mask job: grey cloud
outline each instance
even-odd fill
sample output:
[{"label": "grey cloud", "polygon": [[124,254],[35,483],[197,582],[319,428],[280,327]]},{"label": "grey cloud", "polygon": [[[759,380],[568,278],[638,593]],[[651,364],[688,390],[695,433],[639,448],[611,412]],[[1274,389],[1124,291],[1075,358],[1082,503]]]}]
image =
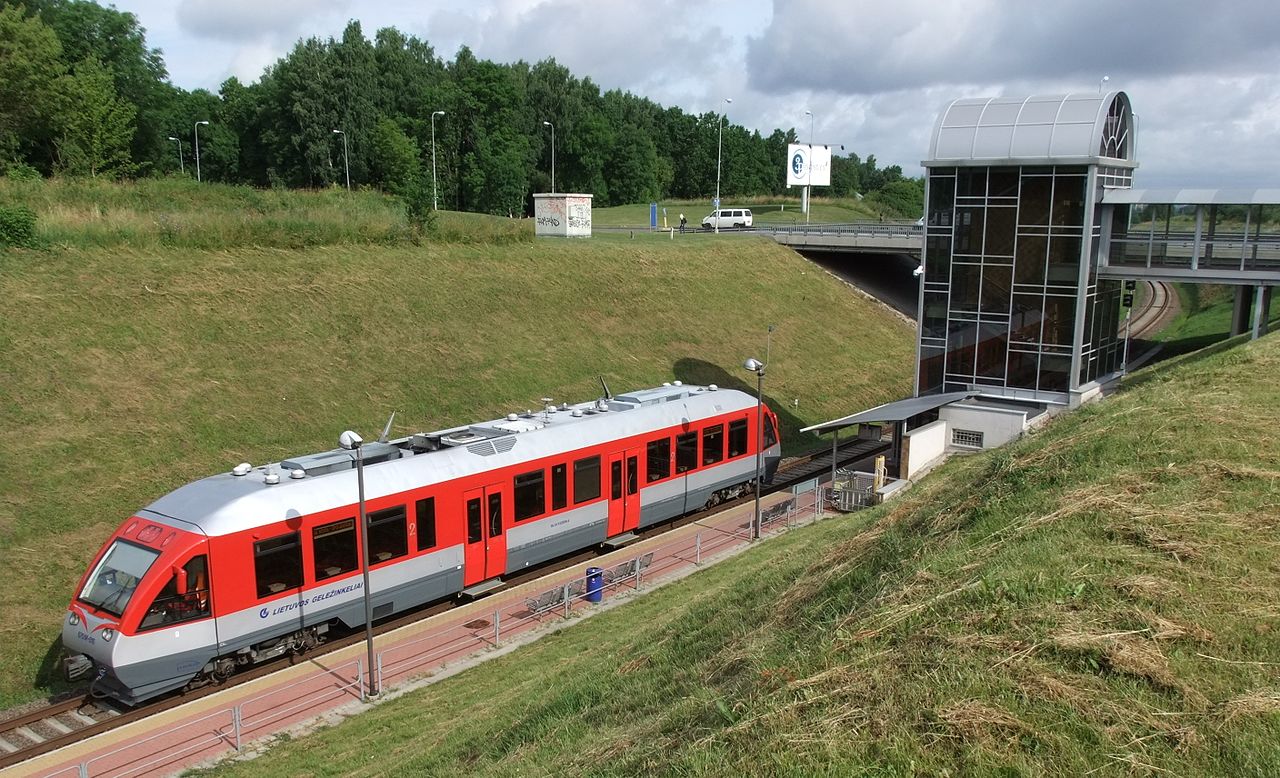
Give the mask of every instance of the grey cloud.
[{"label": "grey cloud", "polygon": [[191,36],[240,44],[250,41],[270,39],[290,39],[314,27],[316,17],[333,17],[345,12],[350,5],[349,0],[180,0],[176,10],[179,27]]},{"label": "grey cloud", "polygon": [[800,86],[843,94],[874,93],[942,83],[1004,83],[1010,80],[1073,77],[1084,88],[1105,73],[1133,78],[1194,72],[1232,73],[1260,68],[1273,70],[1280,55],[1280,16],[1268,0],[1249,0],[1228,4],[1169,3],[1152,0],[1122,3],[1099,0],[1058,4],[975,0],[963,3],[939,3],[928,0],[903,0],[890,6],[865,1],[852,4],[830,0],[775,1],[774,18],[761,35],[747,39],[747,64],[752,86],[765,92],[786,93]]}]

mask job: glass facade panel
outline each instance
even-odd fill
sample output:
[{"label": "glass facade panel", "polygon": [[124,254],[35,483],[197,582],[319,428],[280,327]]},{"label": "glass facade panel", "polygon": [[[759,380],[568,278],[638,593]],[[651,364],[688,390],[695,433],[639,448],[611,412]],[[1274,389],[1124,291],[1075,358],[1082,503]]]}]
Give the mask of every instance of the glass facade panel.
[{"label": "glass facade panel", "polygon": [[1017,254],[1015,262],[1015,283],[1040,286],[1045,282],[1045,270],[1048,246],[1048,239],[1044,236],[1019,235],[1017,239]]},{"label": "glass facade panel", "polygon": [[952,269],[951,290],[950,300],[952,310],[962,312],[977,312],[979,303],[981,273],[982,265],[972,264],[955,264]]},{"label": "glass facade panel", "polygon": [[986,232],[983,253],[988,257],[1014,257],[1016,207],[991,207],[986,210]]},{"label": "glass facade panel", "polygon": [[1018,196],[1019,188],[1019,169],[1014,167],[1005,168],[990,168],[988,183],[988,198],[998,198],[1002,197],[1013,198]]},{"label": "glass facade panel", "polygon": [[923,337],[945,339],[947,331],[947,315],[948,295],[942,293],[926,292],[924,296],[924,309],[921,324]]},{"label": "glass facade panel", "polygon": [[1008,364],[1006,376],[1006,385],[1011,387],[1034,390],[1037,388],[1038,362],[1038,354],[1027,352],[1010,351],[1008,355]]},{"label": "glass facade panel", "polygon": [[951,237],[929,236],[926,240],[926,255],[925,282],[932,282],[949,283],[951,263]]},{"label": "glass facade panel", "polygon": [[1078,286],[1081,238],[1077,236],[1066,236],[1054,235],[1049,240],[1047,279],[1049,284],[1074,287]]},{"label": "glass facade panel", "polygon": [[1055,226],[1072,227],[1080,228],[1083,224],[1084,210],[1084,192],[1086,180],[1084,176],[1065,176],[1059,173],[1054,179],[1054,187],[1051,224]]},{"label": "glass facade panel", "polygon": [[931,176],[929,180],[929,199],[927,219],[928,226],[950,226],[952,222],[952,216],[955,194],[955,178],[946,176]]},{"label": "glass facade panel", "polygon": [[1039,382],[1038,389],[1042,391],[1049,391],[1066,392],[1069,388],[1071,357],[1066,355],[1043,354],[1040,359]]},{"label": "glass facade panel", "polygon": [[984,198],[986,194],[987,167],[963,167],[957,169],[956,197],[975,197]]},{"label": "glass facade panel", "polygon": [[956,224],[954,230],[955,241],[953,254],[962,255],[966,254],[977,255],[982,254],[983,238],[984,208],[978,207],[957,207],[956,212]]},{"label": "glass facade panel", "polygon": [[1010,266],[988,265],[982,269],[981,311],[985,313],[995,313],[1006,314],[1010,313],[1012,270]]},{"label": "glass facade panel", "polygon": [[1023,175],[1018,220],[1019,225],[1048,225],[1053,183],[1052,177],[1046,176],[1031,176]]},{"label": "glass facade panel", "polygon": [[974,373],[974,359],[978,328],[977,322],[952,321],[948,332],[947,347],[946,372],[953,375],[971,377]]},{"label": "glass facade panel", "polygon": [[1015,343],[1032,344],[1039,344],[1041,340],[1041,328],[1044,317],[1043,294],[1014,294],[1013,299],[1013,307],[1010,325],[1010,340]]},{"label": "glass facade panel", "polygon": [[1005,374],[1005,365],[1008,346],[1007,327],[1003,324],[981,323],[978,327],[978,341],[975,372],[977,376],[993,378],[1003,378]]},{"label": "glass facade panel", "polygon": [[1042,339],[1042,343],[1069,346],[1073,343],[1075,318],[1075,299],[1070,297],[1050,295],[1045,298],[1045,315]]},{"label": "glass facade panel", "polygon": [[919,379],[919,394],[926,394],[941,391],[943,386],[943,371],[945,356],[945,350],[939,347],[922,346],[920,354]]}]

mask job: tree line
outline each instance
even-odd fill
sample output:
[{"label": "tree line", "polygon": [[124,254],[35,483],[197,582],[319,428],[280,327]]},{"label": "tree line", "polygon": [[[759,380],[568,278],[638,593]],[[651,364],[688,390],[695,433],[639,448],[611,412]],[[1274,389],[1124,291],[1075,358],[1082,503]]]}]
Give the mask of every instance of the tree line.
[{"label": "tree line", "polygon": [[[170,84],[160,50],[149,48],[136,16],[84,0],[5,0],[0,3],[0,167],[35,174],[126,178],[194,172],[196,122],[198,126],[200,176],[206,180],[274,187],[323,187],[343,183],[348,164],[353,184],[377,187],[407,199],[411,207],[431,207],[434,168],[441,208],[502,214],[527,212],[534,191],[551,191],[552,125],[557,189],[592,193],[600,206],[668,199],[710,199],[716,189],[717,143],[723,117],[713,112],[695,115],[619,90],[602,91],[590,78],[577,78],[553,59],[505,64],[479,59],[465,46],[450,61],[439,57],[428,42],[387,27],[368,40],[358,21],[350,21],[339,38],[301,40],[251,85],[230,77],[215,94],[205,89],[187,91]],[[797,141],[794,128],[767,135],[724,121],[720,190],[724,199],[785,194],[786,144]],[[911,216],[921,210],[921,181],[904,177],[899,166],[879,168],[874,157],[834,156],[830,196],[871,194],[890,210]]]}]

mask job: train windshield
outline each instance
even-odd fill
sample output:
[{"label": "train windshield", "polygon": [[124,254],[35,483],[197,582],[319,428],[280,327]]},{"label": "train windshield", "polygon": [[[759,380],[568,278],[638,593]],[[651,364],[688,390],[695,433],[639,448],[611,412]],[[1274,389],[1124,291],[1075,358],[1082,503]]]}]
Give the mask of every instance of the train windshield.
[{"label": "train windshield", "polygon": [[116,540],[104,555],[80,594],[79,599],[117,617],[122,616],[138,584],[158,557],[159,552],[122,540]]}]

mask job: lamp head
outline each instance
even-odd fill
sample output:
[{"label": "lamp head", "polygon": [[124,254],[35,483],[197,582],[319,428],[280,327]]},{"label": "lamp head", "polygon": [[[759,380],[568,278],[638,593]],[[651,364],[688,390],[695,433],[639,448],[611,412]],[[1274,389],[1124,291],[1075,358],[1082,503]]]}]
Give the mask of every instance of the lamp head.
[{"label": "lamp head", "polygon": [[173,136],[168,136],[168,140],[173,141],[178,141],[178,138],[177,138]]},{"label": "lamp head", "polygon": [[759,373],[766,367],[760,361],[754,358],[748,358],[743,364],[744,368],[753,372]]},{"label": "lamp head", "polygon": [[924,269],[922,265],[916,267],[913,271],[913,276],[919,278],[924,274]]},{"label": "lamp head", "polygon": [[343,131],[338,129],[334,129],[331,131],[335,134],[343,134]]},{"label": "lamp head", "polygon": [[359,435],[353,431],[347,430],[340,435],[339,442],[340,447],[347,450],[353,450],[358,448],[362,445],[363,441]]},{"label": "lamp head", "polygon": [[445,115],[446,112],[442,110],[436,110],[438,111],[434,111],[432,115],[435,116],[441,115]]},{"label": "lamp head", "polygon": [[541,123],[545,126],[553,126],[551,122],[545,120]]},{"label": "lamp head", "polygon": [[725,98],[724,101],[728,104],[732,104],[733,100],[732,98]]},{"label": "lamp head", "polygon": [[202,125],[208,125],[211,123],[207,120],[201,120],[203,121],[199,121],[195,124]]}]

